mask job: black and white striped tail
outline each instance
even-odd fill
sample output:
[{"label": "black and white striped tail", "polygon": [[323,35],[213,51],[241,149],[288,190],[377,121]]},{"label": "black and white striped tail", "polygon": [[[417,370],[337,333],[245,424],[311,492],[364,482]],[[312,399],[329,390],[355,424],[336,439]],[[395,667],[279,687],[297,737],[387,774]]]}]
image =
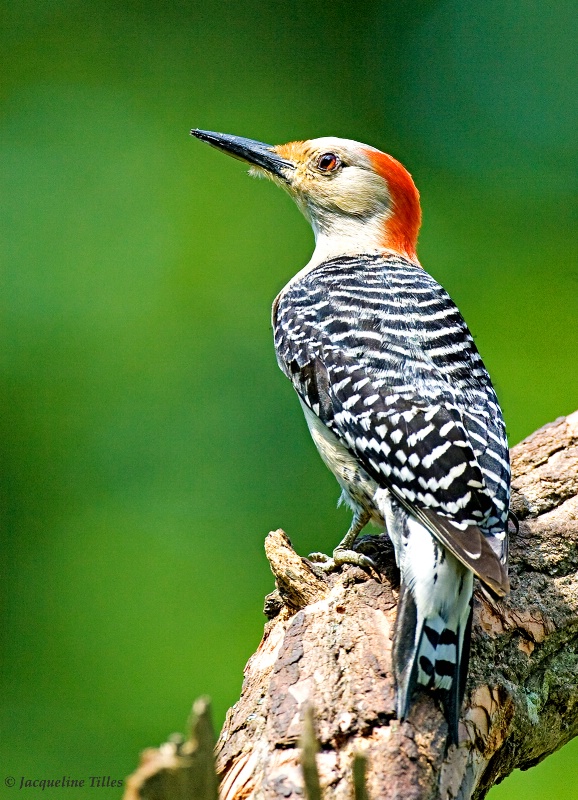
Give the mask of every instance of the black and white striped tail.
[{"label": "black and white striped tail", "polygon": [[458,726],[465,688],[469,655],[473,585],[473,574],[448,551],[434,539],[430,532],[416,520],[401,512],[396,515],[398,523],[403,515],[402,530],[394,534],[402,580],[393,647],[393,663],[397,689],[397,715],[400,720],[408,716],[416,687],[421,687],[438,695],[443,705],[448,725],[448,743],[458,744]]}]

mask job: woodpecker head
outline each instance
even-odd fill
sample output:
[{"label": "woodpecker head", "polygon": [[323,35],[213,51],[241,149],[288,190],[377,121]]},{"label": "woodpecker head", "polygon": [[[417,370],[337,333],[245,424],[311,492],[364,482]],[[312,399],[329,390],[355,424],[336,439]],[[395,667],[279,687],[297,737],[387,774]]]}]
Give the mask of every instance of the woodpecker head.
[{"label": "woodpecker head", "polygon": [[421,217],[419,194],[408,171],[394,158],[370,146],[346,139],[326,137],[274,146],[244,138],[194,129],[190,134],[252,165],[252,173],[266,176],[289,192],[312,225],[316,238],[318,256],[324,259],[335,255],[383,252],[397,252],[417,263],[416,246]]}]

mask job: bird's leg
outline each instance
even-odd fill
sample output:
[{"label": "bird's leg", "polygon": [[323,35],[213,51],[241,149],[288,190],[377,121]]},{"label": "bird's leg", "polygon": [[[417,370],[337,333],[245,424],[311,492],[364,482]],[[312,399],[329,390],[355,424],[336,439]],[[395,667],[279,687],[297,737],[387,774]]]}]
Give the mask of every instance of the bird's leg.
[{"label": "bird's leg", "polygon": [[355,511],[351,526],[342,540],[333,551],[333,557],[318,552],[312,553],[308,556],[309,560],[319,565],[324,571],[329,572],[333,571],[343,564],[351,564],[363,567],[368,567],[377,570],[376,566],[372,559],[361,553],[356,552],[352,548],[357,537],[361,531],[370,520],[370,513],[363,509],[359,509]]}]

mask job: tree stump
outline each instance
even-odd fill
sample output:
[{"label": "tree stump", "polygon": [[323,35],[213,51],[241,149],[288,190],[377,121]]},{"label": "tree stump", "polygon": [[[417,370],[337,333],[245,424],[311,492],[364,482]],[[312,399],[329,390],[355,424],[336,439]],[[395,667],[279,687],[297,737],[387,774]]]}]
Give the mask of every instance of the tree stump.
[{"label": "tree stump", "polygon": [[391,650],[397,599],[398,578],[389,541],[385,536],[364,536],[363,546],[380,566],[380,577],[351,566],[327,577],[295,552],[282,530],[268,534],[265,547],[278,589],[266,599],[265,612],[270,618],[258,649],[247,664],[241,698],[229,711],[215,751],[221,800],[302,800],[306,795],[298,741],[309,709],[313,709],[319,749],[316,759],[322,793],[325,800],[350,800],[354,796],[352,763],[357,753],[366,755],[366,793],[373,800],[478,800],[515,768],[529,768],[578,734],[578,412],[549,424],[512,449],[513,486],[512,509],[520,520],[519,532],[511,534],[510,559],[511,594],[497,602],[478,588],[475,597],[471,660],[458,746],[446,747],[447,727],[440,705],[430,694],[418,692],[408,720],[400,723],[395,716]]}]

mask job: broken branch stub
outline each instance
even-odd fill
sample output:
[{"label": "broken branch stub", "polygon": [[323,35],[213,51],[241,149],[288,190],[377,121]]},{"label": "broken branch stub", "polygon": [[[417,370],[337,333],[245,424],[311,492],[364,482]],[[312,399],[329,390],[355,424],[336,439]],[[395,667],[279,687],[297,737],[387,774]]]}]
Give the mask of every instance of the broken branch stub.
[{"label": "broken branch stub", "polygon": [[199,698],[194,704],[190,721],[190,733],[187,742],[177,735],[157,749],[148,749],[143,752],[139,768],[128,780],[123,800],[218,800],[218,778],[215,770],[214,747],[214,736],[210,711],[210,704],[207,698]]}]

